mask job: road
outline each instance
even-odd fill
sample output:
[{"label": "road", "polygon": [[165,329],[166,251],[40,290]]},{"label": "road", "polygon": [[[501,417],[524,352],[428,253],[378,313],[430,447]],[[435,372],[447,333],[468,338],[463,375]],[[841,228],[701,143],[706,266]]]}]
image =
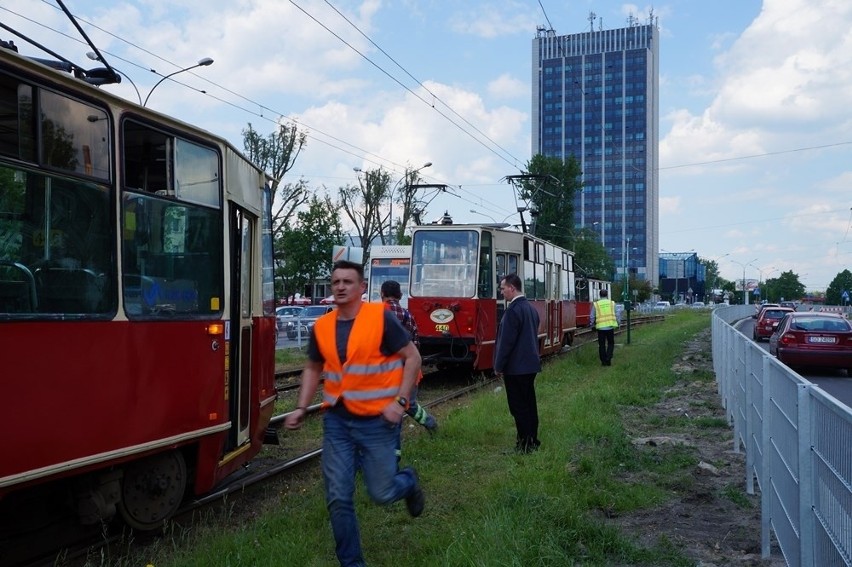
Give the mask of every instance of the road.
[{"label": "road", "polygon": [[[811,368],[809,369],[798,369],[797,372],[806,380],[816,385],[848,407],[852,407],[852,377],[848,377],[844,370],[839,370]],[[740,322],[737,326],[738,330],[748,337],[752,336],[755,320],[750,318]],[[763,349],[768,352],[768,342],[759,342],[758,345]]]}]

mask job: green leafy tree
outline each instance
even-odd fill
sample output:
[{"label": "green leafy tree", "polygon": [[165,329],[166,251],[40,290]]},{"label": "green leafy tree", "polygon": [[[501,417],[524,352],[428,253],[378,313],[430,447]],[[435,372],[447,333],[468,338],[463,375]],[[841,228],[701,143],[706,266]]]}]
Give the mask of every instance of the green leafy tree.
[{"label": "green leafy tree", "polygon": [[[651,298],[653,291],[652,287],[649,281],[635,278],[632,274],[628,283],[629,299],[635,305],[643,302]],[[613,282],[612,288],[612,299],[618,302],[622,301],[624,288],[624,279]]]},{"label": "green leafy tree", "polygon": [[842,299],[842,295],[844,291],[848,294],[852,295],[852,272],[848,269],[844,269],[842,272],[838,273],[829,285],[826,291],[825,296],[826,303],[830,305],[848,305],[851,301]]},{"label": "green leafy tree", "polygon": [[559,158],[536,154],[527,164],[528,179],[520,179],[518,189],[520,198],[527,202],[531,212],[531,232],[565,248],[572,249],[576,236],[574,232],[574,212],[573,208],[574,196],[582,187],[580,166],[578,161],[572,156],[564,162]]},{"label": "green leafy tree", "polygon": [[254,129],[250,122],[247,128],[243,130],[243,147],[247,157],[259,167],[272,176],[275,193],[273,205],[273,240],[280,238],[285,227],[289,224],[297,209],[306,203],[311,193],[306,181],[302,179],[294,183],[280,183],[286,174],[294,167],[296,159],[307,144],[307,135],[299,131],[294,123],[279,124],[278,130],[264,137]]},{"label": "green leafy tree", "polygon": [[307,209],[299,211],[294,226],[285,226],[282,231],[279,253],[281,260],[277,275],[284,283],[282,292],[285,297],[301,293],[312,283],[329,275],[333,246],[342,242],[342,231],[338,208],[330,198],[313,195],[308,202]]},{"label": "green leafy tree", "polygon": [[800,299],[804,296],[805,290],[805,286],[799,281],[799,277],[791,271],[787,271],[780,274],[778,278],[768,279],[764,285],[764,299],[774,302],[784,300],[795,301]]},{"label": "green leafy tree", "polygon": [[380,237],[381,244],[385,244],[385,236],[383,231],[386,226],[387,214],[383,210],[383,205],[389,198],[391,189],[390,184],[391,178],[389,173],[380,167],[376,169],[364,171],[362,176],[358,176],[358,185],[347,185],[338,189],[338,206],[346,215],[355,228],[356,232],[365,251],[364,258],[365,266],[368,259],[368,250],[370,245],[375,238]]},{"label": "green leafy tree", "polygon": [[569,248],[575,252],[574,265],[576,274],[580,277],[602,280],[609,280],[615,269],[614,262],[600,241],[599,235],[593,229],[585,228],[576,232],[570,242]]}]

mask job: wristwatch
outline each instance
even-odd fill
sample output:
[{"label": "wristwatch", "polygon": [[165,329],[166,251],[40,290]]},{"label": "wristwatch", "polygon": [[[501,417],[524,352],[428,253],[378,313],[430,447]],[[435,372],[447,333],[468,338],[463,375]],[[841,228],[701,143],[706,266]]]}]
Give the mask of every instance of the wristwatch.
[{"label": "wristwatch", "polygon": [[405,409],[409,408],[408,407],[408,401],[405,397],[399,396],[396,399],[397,403]]}]

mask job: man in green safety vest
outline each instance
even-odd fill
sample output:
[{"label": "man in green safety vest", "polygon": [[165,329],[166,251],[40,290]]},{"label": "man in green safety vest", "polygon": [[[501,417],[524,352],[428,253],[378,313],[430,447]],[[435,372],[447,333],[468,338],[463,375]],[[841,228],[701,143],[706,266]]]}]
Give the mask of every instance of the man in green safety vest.
[{"label": "man in green safety vest", "polygon": [[597,330],[598,336],[599,356],[602,366],[611,366],[614,348],[614,335],[615,329],[621,324],[619,319],[620,313],[617,312],[615,302],[609,299],[607,290],[600,290],[600,300],[594,302],[592,310],[590,314],[590,323]]}]

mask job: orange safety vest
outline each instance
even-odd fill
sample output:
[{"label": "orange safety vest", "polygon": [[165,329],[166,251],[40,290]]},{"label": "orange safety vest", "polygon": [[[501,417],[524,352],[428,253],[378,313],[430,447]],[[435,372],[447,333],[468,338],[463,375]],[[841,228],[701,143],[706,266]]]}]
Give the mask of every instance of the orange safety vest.
[{"label": "orange safety vest", "polygon": [[600,299],[594,303],[596,311],[595,316],[595,329],[608,328],[613,328],[618,326],[617,319],[615,313],[615,304],[612,300],[606,299]]},{"label": "orange safety vest", "polygon": [[384,308],[381,304],[364,302],[354,321],[347,346],[347,359],[344,365],[339,359],[336,342],[336,325],[339,311],[335,310],[317,319],[314,329],[317,346],[324,359],[323,407],[332,407],[341,397],[347,410],[356,415],[369,416],[380,415],[383,408],[393,401],[399,392],[403,375],[403,359],[398,355],[385,356],[380,349],[384,326]]}]

